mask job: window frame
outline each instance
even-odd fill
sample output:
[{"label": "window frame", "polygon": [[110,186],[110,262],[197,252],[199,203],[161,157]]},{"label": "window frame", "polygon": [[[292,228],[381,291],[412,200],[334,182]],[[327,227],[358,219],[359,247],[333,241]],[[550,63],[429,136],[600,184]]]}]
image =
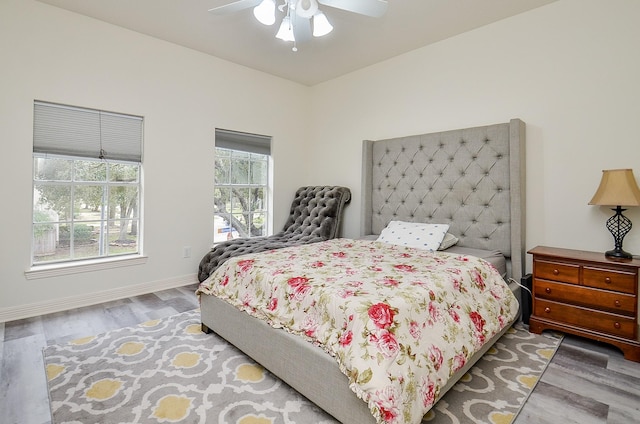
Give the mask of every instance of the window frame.
[{"label": "window frame", "polygon": [[[143,254],[144,224],[143,215],[143,172],[142,151],[144,118],[137,116],[37,101],[34,104],[34,142],[32,158],[32,197],[30,267],[25,273],[28,279],[123,266],[147,262]],[[69,238],[69,255],[65,258],[41,261],[36,261],[36,229],[39,222],[46,222],[56,226],[55,249],[60,247],[60,225],[73,232]],[[72,213],[62,219],[53,215],[51,221],[37,221],[39,186],[57,186],[69,188],[69,203]],[[76,219],[73,211],[76,205],[73,193],[85,186],[98,187],[102,193],[99,203],[102,212],[100,216],[87,219]],[[135,251],[110,252],[109,237],[109,223],[124,223],[128,229],[134,222],[137,230],[135,236]],[[85,225],[94,224],[98,229],[99,242],[97,247],[97,255],[90,253],[86,256],[74,257],[75,225]],[[110,208],[116,207],[109,197],[115,195],[113,188],[135,187],[135,199],[129,204],[133,209],[132,216],[110,216]],[[51,159],[69,161],[70,174],[61,178],[43,179],[38,176],[37,161]],[[79,177],[75,174],[90,162],[105,163],[104,175],[96,180]],[[110,172],[119,165],[132,166],[135,176],[132,180],[118,180]]]},{"label": "window frame", "polygon": [[[111,196],[112,188],[125,187],[132,187],[136,188],[135,205],[141,205],[141,164],[136,162],[118,161],[109,161],[58,155],[49,155],[34,153],[33,184],[33,210],[31,260],[31,267],[37,267],[41,265],[71,263],[80,261],[140,254],[142,241],[140,207],[136,207],[134,216],[111,218],[109,210],[112,206]],[[75,192],[84,187],[101,187],[102,197],[100,207],[105,209],[103,217],[91,219],[76,219],[75,212],[65,219],[35,222],[35,213],[40,210],[36,208],[36,198],[37,186],[62,187],[68,187],[70,195],[69,206],[74,207],[75,203]],[[92,225],[98,226],[99,241],[97,243],[98,255],[74,257],[76,239],[75,231],[71,231],[69,242],[70,258],[48,261],[35,261],[36,255],[36,227],[43,224],[57,226],[58,232],[61,225],[71,229],[78,225]],[[103,238],[109,236],[108,228],[114,227],[113,223],[119,221],[120,226],[124,220],[128,222],[127,227],[135,222],[136,234],[136,252],[111,253],[108,241]],[[72,162],[70,179],[39,179],[36,174],[37,170],[35,162],[40,159],[59,159]],[[85,180],[76,178],[76,162],[105,163],[105,180]],[[132,181],[123,181],[113,180],[110,173],[112,165],[120,165],[135,166],[137,178]]]},{"label": "window frame", "polygon": [[[216,240],[216,235],[220,232],[216,222],[215,215],[224,218],[227,227],[222,234],[229,233],[228,239],[242,237],[258,237],[272,234],[272,174],[273,164],[271,154],[271,137],[248,133],[220,129],[216,128],[215,136],[214,159],[223,151],[228,152],[229,160],[229,167],[233,166],[233,154],[246,155],[249,162],[247,180],[243,182],[232,182],[233,168],[228,169],[228,181],[223,182],[217,181],[216,172],[214,172],[214,224],[213,245],[226,240]],[[263,189],[263,204],[261,209],[243,211],[243,215],[258,213],[264,217],[264,228],[261,234],[252,235],[249,227],[247,232],[240,232],[235,228],[233,218],[233,210],[218,213],[215,198],[217,190],[229,190],[229,201],[232,205],[234,190],[253,189]],[[251,176],[253,154],[265,156],[259,160],[264,162],[265,183],[251,182]],[[251,221],[247,221],[247,226],[251,226]],[[218,164],[214,161],[215,167]]]}]

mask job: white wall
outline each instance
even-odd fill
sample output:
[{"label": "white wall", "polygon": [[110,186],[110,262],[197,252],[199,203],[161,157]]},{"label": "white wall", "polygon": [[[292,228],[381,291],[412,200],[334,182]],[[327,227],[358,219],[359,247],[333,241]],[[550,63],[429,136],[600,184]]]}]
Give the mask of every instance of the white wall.
[{"label": "white wall", "polygon": [[[306,156],[308,87],[281,79],[31,0],[1,0],[0,5],[0,137],[3,152],[0,156],[0,222],[2,226],[0,246],[0,313],[22,313],[26,305],[35,304],[36,313],[39,305],[74,298],[90,297],[93,292],[125,290],[149,283],[166,286],[195,282],[198,262],[212,243],[213,142],[216,127],[273,135],[275,228],[282,228],[294,193],[307,169],[297,158]],[[30,243],[33,103],[35,99],[133,114],[144,116],[144,252],[149,258],[144,265],[27,281],[23,272],[30,266]],[[183,259],[183,246],[192,246],[192,258]]]},{"label": "white wall", "polygon": [[[640,177],[640,29],[640,0],[563,0],[444,41],[313,87],[314,147],[313,156],[341,171],[327,174],[325,168],[314,167],[313,175],[355,188],[354,203],[348,207],[345,219],[345,236],[359,235],[361,141],[504,122],[521,117],[527,125],[527,249],[539,244],[604,252],[614,247],[612,237],[605,227],[605,221],[612,213],[607,208],[587,205],[596,190],[603,169],[634,168],[636,179]],[[640,256],[640,207],[625,213],[636,225],[624,242],[625,249]]]},{"label": "white wall", "polygon": [[[597,187],[602,169],[629,167],[640,177],[640,136],[635,132],[640,114],[639,0],[562,0],[310,88],[291,83],[186,49],[30,0],[1,0],[0,5],[0,139],[4,151],[0,158],[0,222],[2,226],[0,249],[0,315],[33,305],[155,282],[164,285],[193,280],[198,261],[211,242],[211,212],[213,128],[220,127],[274,135],[275,185],[275,227],[283,225],[294,189],[303,184],[337,184],[351,187],[354,198],[346,210],[344,235],[355,236],[359,234],[361,141],[502,122],[518,116],[527,123],[527,248],[540,244],[599,251],[609,250],[613,244],[604,224],[610,213],[606,208],[586,205]],[[145,116],[145,252],[150,257],[146,265],[29,281],[24,278],[30,255],[32,110],[34,98]],[[625,249],[640,255],[640,207],[626,213],[637,224],[625,240]],[[182,246],[191,245],[193,258],[182,259]]]}]

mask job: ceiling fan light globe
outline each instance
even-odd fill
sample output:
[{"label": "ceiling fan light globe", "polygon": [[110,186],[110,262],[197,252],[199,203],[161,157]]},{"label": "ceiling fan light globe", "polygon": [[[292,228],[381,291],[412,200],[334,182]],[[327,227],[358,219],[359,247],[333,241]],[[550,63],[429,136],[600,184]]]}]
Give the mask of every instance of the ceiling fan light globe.
[{"label": "ceiling fan light globe", "polygon": [[275,37],[285,41],[295,41],[293,30],[289,16],[285,16]]},{"label": "ceiling fan light globe", "polygon": [[319,11],[313,17],[313,37],[321,37],[330,33],[333,29],[333,27],[328,20],[325,14]]},{"label": "ceiling fan light globe", "polygon": [[261,23],[265,25],[273,25],[275,22],[275,4],[274,0],[263,0],[260,4],[253,9],[253,13],[256,19]]},{"label": "ceiling fan light globe", "polygon": [[317,0],[296,0],[295,7],[296,13],[299,17],[309,19],[317,13],[318,9],[318,5]]}]

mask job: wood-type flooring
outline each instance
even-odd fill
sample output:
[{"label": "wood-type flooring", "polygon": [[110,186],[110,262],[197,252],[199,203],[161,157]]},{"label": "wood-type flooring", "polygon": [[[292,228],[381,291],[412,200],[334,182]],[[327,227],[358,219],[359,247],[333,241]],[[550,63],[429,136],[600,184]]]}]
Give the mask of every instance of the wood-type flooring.
[{"label": "wood-type flooring", "polygon": [[[46,346],[137,324],[148,320],[166,317],[199,307],[195,294],[196,284],[83,308],[0,324],[0,424],[46,424],[51,422],[42,350]],[[607,345],[567,335],[555,356],[517,418],[513,424],[601,424],[621,424],[640,423],[640,364],[624,360],[620,351]]]}]

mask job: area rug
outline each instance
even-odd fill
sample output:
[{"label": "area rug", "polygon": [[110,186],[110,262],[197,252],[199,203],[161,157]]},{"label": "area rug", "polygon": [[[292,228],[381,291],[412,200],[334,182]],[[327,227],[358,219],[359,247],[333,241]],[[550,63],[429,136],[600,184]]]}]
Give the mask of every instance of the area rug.
[{"label": "area rug", "polygon": [[481,424],[508,424],[514,421],[559,347],[562,339],[559,333],[545,333],[538,335],[531,333],[519,323],[508,330],[470,370],[444,396],[423,418],[422,424],[464,424],[468,423]]},{"label": "area rug", "polygon": [[[195,310],[162,319],[146,322],[136,327],[122,329],[45,348],[44,353],[53,424],[71,423],[138,423],[321,424],[337,423],[333,418],[215,334],[205,334],[200,331],[200,312]],[[525,401],[559,345],[561,338],[531,334],[521,327],[514,327],[452,388],[424,418],[423,423],[433,424],[478,423],[510,423]]]}]

